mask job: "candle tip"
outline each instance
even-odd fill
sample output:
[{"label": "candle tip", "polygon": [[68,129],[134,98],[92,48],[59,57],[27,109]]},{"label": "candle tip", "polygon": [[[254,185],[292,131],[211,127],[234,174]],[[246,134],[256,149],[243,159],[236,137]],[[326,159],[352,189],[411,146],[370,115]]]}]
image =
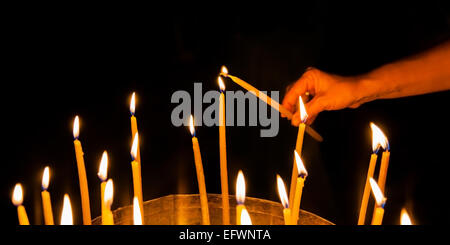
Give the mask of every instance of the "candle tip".
[{"label": "candle tip", "polygon": [[73,225],[73,220],[71,204],[70,199],[68,194],[65,194],[64,197],[63,208],[61,216],[61,220],[60,224],[63,225]]},{"label": "candle tip", "polygon": [[139,138],[138,136],[138,132],[136,132],[134,136],[133,141],[131,152],[131,155],[134,161],[137,157],[137,151],[139,142],[138,138]]},{"label": "candle tip", "polygon": [[17,183],[14,188],[12,199],[12,203],[16,206],[18,206],[22,205],[23,201],[23,191],[22,187],[20,183]]},{"label": "candle tip", "polygon": [[194,119],[192,115],[190,115],[189,126],[191,135],[193,136],[191,137],[195,137],[195,130],[194,123]]},{"label": "candle tip", "polygon": [[300,157],[297,151],[295,150],[294,149],[295,161],[297,166],[298,174],[299,177],[306,178],[308,174],[308,173],[305,167],[303,162]]},{"label": "candle tip", "polygon": [[74,120],[73,127],[73,135],[74,139],[78,139],[79,135],[79,119],[78,115],[77,115]]},{"label": "candle tip", "polygon": [[244,204],[245,200],[246,192],[246,187],[244,175],[242,171],[243,170],[239,170],[237,179],[236,184],[236,200],[238,204]]},{"label": "candle tip", "polygon": [[130,105],[130,112],[133,116],[135,113],[135,92],[133,92],[132,95]]},{"label": "candle tip", "polygon": [[227,76],[228,74],[228,68],[227,70],[226,66],[223,65],[221,68],[221,72],[220,75]]},{"label": "candle tip", "polygon": [[108,159],[108,155],[106,150],[105,150],[102,155],[102,156],[99,168],[98,174],[97,174],[101,181],[106,181],[107,177]]},{"label": "candle tip", "polygon": [[43,190],[47,190],[49,185],[49,179],[50,175],[49,168],[50,167],[46,166],[43,173],[42,182],[42,188]]}]

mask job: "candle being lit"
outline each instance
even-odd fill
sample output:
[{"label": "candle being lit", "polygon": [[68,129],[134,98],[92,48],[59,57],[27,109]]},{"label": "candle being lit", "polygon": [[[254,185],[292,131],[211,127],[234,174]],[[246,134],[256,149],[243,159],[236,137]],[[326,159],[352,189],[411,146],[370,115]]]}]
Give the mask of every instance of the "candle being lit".
[{"label": "candle being lit", "polygon": [[139,146],[139,136],[137,132],[134,137],[134,138],[131,151],[132,162],[131,163],[132,168],[133,184],[134,192],[134,196],[138,198],[140,209],[141,207],[141,212],[142,216],[144,214],[143,209],[143,201],[141,173],[140,170],[140,165],[136,158],[137,158],[137,154]]},{"label": "candle being lit", "polygon": [[371,225],[381,225],[382,223],[383,218],[384,214],[384,208],[386,201],[386,199],[383,194],[381,190],[374,179],[370,177],[370,184],[376,203],[375,211],[374,212],[372,221]]},{"label": "candle being lit", "polygon": [[[297,138],[295,151],[296,150],[301,156],[303,143],[305,129],[306,125],[305,123],[308,116],[303,102],[301,96],[299,96],[299,111],[301,122],[299,125]],[[294,200],[295,190],[297,183],[298,171],[296,161],[296,159],[294,159],[293,168],[292,173],[290,190],[289,195],[289,199],[292,203]]]},{"label": "candle being lit", "polygon": [[107,151],[104,151],[102,155],[102,156],[99,167],[98,174],[97,174],[101,182],[101,206],[102,222],[104,218],[105,220],[105,199],[104,201],[105,195],[105,190],[107,178],[108,160],[108,158]]},{"label": "candle being lit", "polygon": [[218,83],[221,91],[219,99],[219,134],[220,156],[220,171],[221,181],[222,203],[222,209],[223,225],[230,225],[229,200],[228,182],[227,165],[226,140],[226,125],[225,114],[226,112],[224,90],[225,92],[225,86],[223,80],[219,75],[218,79]]},{"label": "candle being lit", "polygon": [[284,217],[285,225],[291,225],[291,211],[289,207],[289,201],[287,195],[285,186],[284,182],[281,177],[277,174],[277,186],[278,192],[283,208],[283,213]]},{"label": "candle being lit", "polygon": [[12,199],[12,203],[17,207],[18,218],[20,226],[21,225],[30,225],[27,214],[25,208],[22,204],[23,202],[23,191],[22,187],[20,183],[17,183],[15,186],[13,193]]},{"label": "candle being lit", "polygon": [[244,207],[243,211],[242,209],[242,214],[240,220],[240,224],[243,225],[252,225],[252,222],[249,214],[246,208]]},{"label": "candle being lit", "polygon": [[135,196],[133,200],[133,219],[134,225],[143,225],[142,215],[141,212],[141,208],[139,204],[138,198]]},{"label": "candle being lit", "polygon": [[195,164],[199,189],[201,207],[202,217],[202,225],[209,225],[210,223],[209,211],[207,195],[204,175],[200,149],[199,143],[197,138],[195,136],[194,120],[192,114],[190,117],[190,130],[192,137],[192,141],[194,157]]},{"label": "candle being lit", "polygon": [[[382,193],[383,192],[385,191],[385,185],[386,181],[390,155],[389,149],[390,149],[389,143],[387,138],[384,134],[379,127],[372,123],[371,126],[373,131],[375,131],[377,135],[381,140],[380,146],[384,149],[383,154],[382,152],[381,162],[379,170],[378,179],[377,183]],[[372,222],[375,217],[374,215],[372,218]],[[375,209],[374,207],[374,213],[373,213],[375,216]]]},{"label": "candle being lit", "polygon": [[[282,114],[286,116],[288,120],[292,119],[293,115],[291,112],[281,105],[276,101],[272,99],[264,93],[263,93],[256,88],[244,81],[237,77],[233,76],[228,73],[228,69],[224,66],[223,65],[221,71],[220,75],[229,78],[234,82],[245,89],[250,92],[269,105],[278,111]],[[308,126],[306,128],[306,132],[317,141],[322,142],[323,138],[312,128]]]},{"label": "candle being lit", "polygon": [[386,150],[387,146],[387,140],[383,133],[379,129],[375,124],[371,123],[370,122],[370,126],[372,130],[372,148],[373,152],[370,159],[365,185],[362,199],[358,221],[358,225],[364,225],[366,216],[367,208],[368,203],[370,195],[370,186],[369,179],[372,178],[375,170],[377,159],[377,154],[380,147]]},{"label": "candle being lit", "polygon": [[236,224],[239,225],[241,224],[241,218],[242,212],[245,208],[244,202],[245,203],[246,192],[246,188],[245,179],[242,171],[240,170],[239,170],[236,182],[236,200],[237,204],[236,207]]},{"label": "candle being lit", "polygon": [[42,190],[41,194],[43,207],[44,219],[45,226],[46,225],[54,225],[53,213],[52,211],[51,200],[50,195],[48,191],[49,181],[50,175],[49,168],[47,165],[44,170],[42,180]]},{"label": "candle being lit", "polygon": [[68,194],[65,194],[64,196],[64,200],[62,213],[61,216],[61,220],[60,224],[63,225],[73,225],[73,217],[71,204],[70,199]]},{"label": "candle being lit", "polygon": [[80,189],[82,206],[83,222],[84,225],[91,225],[91,219],[90,206],[89,197],[88,184],[86,174],[83,152],[81,143],[79,140],[79,119],[77,115],[74,120],[73,131],[74,143],[78,172]]},{"label": "candle being lit", "polygon": [[[137,119],[135,115],[136,101],[136,97],[135,92],[133,92],[130,103],[130,113],[131,115],[130,119],[131,123],[131,129],[132,137],[134,137],[138,131],[137,123]],[[141,164],[140,147],[138,147],[137,150],[136,158],[138,163],[139,163],[139,172],[141,172]]]},{"label": "candle being lit", "polygon": [[114,223],[113,214],[111,210],[111,206],[113,201],[113,182],[110,178],[106,183],[104,194],[104,213],[102,213],[102,225],[114,225]]},{"label": "candle being lit", "polygon": [[296,186],[292,210],[292,216],[291,220],[292,224],[296,225],[298,224],[298,220],[302,195],[303,185],[304,187],[304,182],[308,174],[300,157],[296,150],[295,152],[294,150],[295,160],[295,161],[297,165],[298,173]]},{"label": "candle being lit", "polygon": [[401,211],[400,224],[403,225],[413,225],[413,224],[410,217],[409,216],[405,208],[404,207]]}]

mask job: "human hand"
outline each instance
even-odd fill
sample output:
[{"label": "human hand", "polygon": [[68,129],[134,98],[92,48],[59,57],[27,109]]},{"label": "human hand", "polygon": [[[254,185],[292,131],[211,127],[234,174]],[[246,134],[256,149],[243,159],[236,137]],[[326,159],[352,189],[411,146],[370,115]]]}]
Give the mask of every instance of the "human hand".
[{"label": "human hand", "polygon": [[303,96],[308,92],[312,98],[309,102],[305,101],[305,106],[308,116],[306,120],[306,124],[311,124],[315,119],[319,113],[325,110],[337,110],[347,108],[356,108],[363,103],[360,89],[358,89],[358,80],[354,77],[345,77],[326,73],[315,68],[309,68],[298,80],[288,87],[288,90],[283,100],[282,105],[294,114],[290,124],[296,126],[300,123],[300,119],[298,107],[299,101],[299,96]]}]

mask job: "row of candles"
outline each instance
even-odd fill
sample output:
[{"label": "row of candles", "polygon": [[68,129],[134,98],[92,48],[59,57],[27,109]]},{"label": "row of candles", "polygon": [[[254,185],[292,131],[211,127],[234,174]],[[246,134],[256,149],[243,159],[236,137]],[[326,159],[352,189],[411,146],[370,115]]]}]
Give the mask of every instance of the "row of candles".
[{"label": "row of candles", "polygon": [[[371,123],[373,152],[371,156],[359,213],[358,225],[364,226],[371,189],[375,199],[375,205],[371,225],[381,225],[384,214],[384,207],[386,200],[383,194],[385,186],[390,153],[388,139],[375,124]],[[303,187],[308,174],[301,158],[304,134],[307,127],[305,123],[308,115],[300,95],[299,100],[300,119],[294,156],[290,189],[288,197],[284,182],[281,177],[277,174],[277,187],[283,210],[284,221],[286,225],[294,225],[298,224]],[[244,81],[234,76],[229,75],[227,68],[223,67],[218,78],[218,83],[221,91],[219,99],[219,128],[220,166],[222,205],[222,217],[224,225],[230,225],[229,200],[226,150],[225,111],[225,87],[222,77],[227,77],[252,93],[290,118],[289,112],[269,97]],[[133,216],[134,224],[141,225],[144,217],[141,172],[141,164],[138,129],[135,114],[135,93],[133,93],[130,101],[131,125],[131,130],[133,141],[131,149],[133,185],[134,194],[133,203]],[[81,142],[79,138],[79,119],[77,115],[74,120],[73,130],[74,144],[80,188],[83,224],[90,225],[91,219],[88,186]],[[111,207],[113,200],[113,180],[107,178],[108,158],[106,150],[101,157],[98,175],[101,182],[101,216],[103,225],[114,225],[114,220]],[[189,125],[192,138],[193,152],[200,198],[202,221],[205,226],[210,224],[209,212],[206,188],[199,142],[195,134],[194,120],[191,115]],[[236,225],[252,224],[250,216],[245,207],[245,181],[243,173],[239,171],[236,183]],[[50,195],[48,191],[50,171],[48,166],[43,171],[42,184],[42,203],[45,225],[54,225]],[[19,225],[30,225],[23,203],[22,187],[19,182],[14,188],[12,202],[17,208]],[[65,193],[60,224],[73,224],[72,209],[69,196]],[[380,147],[384,150],[382,154],[378,177],[378,182],[373,179]],[[405,209],[403,209],[401,215],[401,223],[407,225],[412,223]],[[318,133],[310,134],[314,137]]]}]

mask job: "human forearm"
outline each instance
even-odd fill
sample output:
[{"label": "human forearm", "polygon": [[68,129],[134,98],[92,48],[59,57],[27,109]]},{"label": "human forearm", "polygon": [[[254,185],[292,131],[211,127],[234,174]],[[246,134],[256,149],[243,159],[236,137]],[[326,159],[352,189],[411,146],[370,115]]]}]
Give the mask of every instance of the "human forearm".
[{"label": "human forearm", "polygon": [[385,65],[366,74],[358,77],[360,99],[360,103],[363,103],[378,99],[396,98],[423,94],[446,90],[450,89],[450,41],[418,55],[392,63]]}]

